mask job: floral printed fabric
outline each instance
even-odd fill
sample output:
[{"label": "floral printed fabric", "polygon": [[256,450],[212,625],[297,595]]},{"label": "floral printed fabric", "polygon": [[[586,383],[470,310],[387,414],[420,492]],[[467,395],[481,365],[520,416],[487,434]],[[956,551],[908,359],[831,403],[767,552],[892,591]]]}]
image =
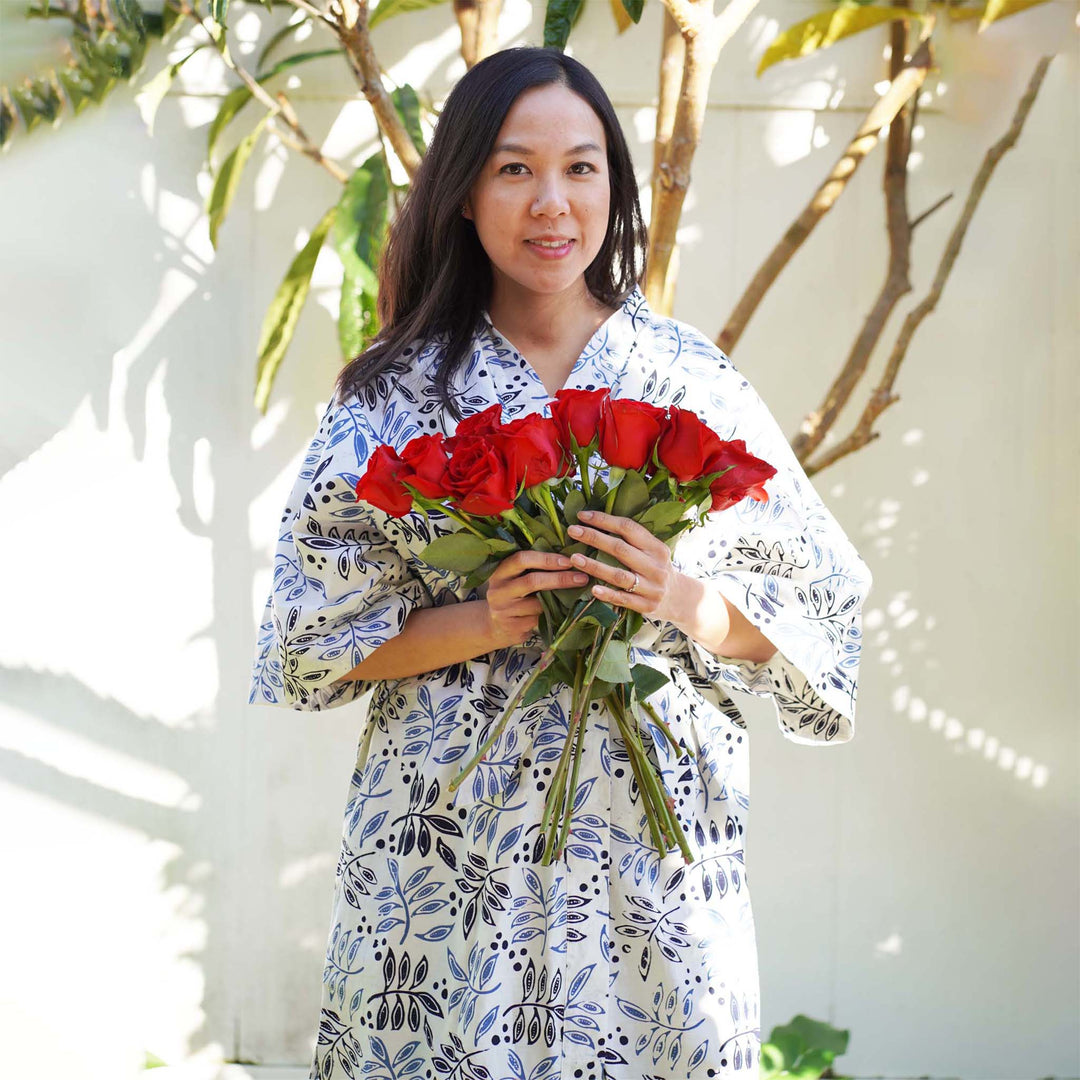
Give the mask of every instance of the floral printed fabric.
[{"label": "floral printed fabric", "polygon": [[[784,737],[803,745],[839,745],[853,736],[863,603],[872,583],[868,568],[814,490],[761,398],[718,348],[690,324],[654,313],[637,287],[589,340],[565,385],[694,409],[723,438],[745,438],[749,451],[778,467],[763,505],[747,499],[683,536],[672,558],[683,572],[709,580],[779,648],[767,664],[715,656],[674,627],[647,619],[634,640],[631,660],[659,667],[672,679],[650,698],[678,741],[696,753],[676,756],[655,725],[647,725],[651,745],[696,859],[687,867],[678,851],[658,858],[618,731],[594,702],[564,860],[540,865],[545,784],[566,739],[570,691],[564,687],[515,713],[485,759],[452,795],[446,787],[475,752],[540,654],[540,639],[396,681],[342,680],[349,671],[402,628],[415,608],[476,600],[458,575],[422,564],[416,556],[432,538],[458,528],[445,515],[392,517],[356,501],[353,490],[372,450],[383,441],[398,449],[420,432],[454,430],[431,379],[446,340],[418,342],[364,392],[326,410],[285,507],[275,554],[273,587],[259,631],[249,701],[306,710],[338,708],[372,691],[345,809],[311,1078],[494,1080],[633,1080],[757,1076],[760,1039],[757,954],[745,859],[750,741],[731,691],[772,698]],[[502,402],[504,419],[545,410],[551,399],[536,372],[485,315],[453,388],[466,414]]]}]

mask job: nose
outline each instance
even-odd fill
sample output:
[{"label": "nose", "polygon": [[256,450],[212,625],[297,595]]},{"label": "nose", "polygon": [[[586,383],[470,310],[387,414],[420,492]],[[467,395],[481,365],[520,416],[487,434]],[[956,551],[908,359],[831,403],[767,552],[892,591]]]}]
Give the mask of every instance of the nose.
[{"label": "nose", "polygon": [[546,215],[567,213],[569,209],[569,203],[563,191],[560,181],[542,181],[531,210],[535,214],[542,214]]}]

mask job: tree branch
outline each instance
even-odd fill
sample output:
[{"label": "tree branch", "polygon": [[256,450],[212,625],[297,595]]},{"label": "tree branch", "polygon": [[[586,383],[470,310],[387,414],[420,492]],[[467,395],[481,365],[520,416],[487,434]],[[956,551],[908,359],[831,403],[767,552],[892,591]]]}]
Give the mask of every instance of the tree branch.
[{"label": "tree branch", "polygon": [[880,130],[893,122],[898,112],[922,88],[931,65],[929,42],[924,39],[908,64],[903,66],[892,81],[888,90],[871,108],[825,179],[819,186],[803,209],[762,263],[747,286],[716,340],[717,346],[730,355],[768,290],[816,227],[834,207],[863,161],[878,144]]},{"label": "tree branch", "polygon": [[[824,439],[867,367],[872,353],[896,304],[912,288],[909,280],[911,232],[907,207],[908,162],[910,151],[910,113],[902,106],[888,130],[883,184],[889,252],[886,276],[874,303],[850,349],[842,369],[829,388],[822,406],[805,418],[800,430],[791,443],[793,451],[803,464]],[[907,20],[894,20],[889,23],[890,41],[890,76],[892,82],[898,76],[906,54]],[[929,36],[933,27],[933,18],[928,18],[922,25],[922,43],[929,51]],[[904,0],[897,0],[904,7]]]},{"label": "tree branch", "polygon": [[421,157],[382,82],[380,67],[371,42],[368,25],[368,0],[333,0],[330,11],[337,19],[336,27],[346,50],[350,65],[363,93],[371,105],[378,124],[411,180],[419,169]]},{"label": "tree branch", "polygon": [[923,320],[935,309],[961,249],[962,243],[979,202],[994,170],[1004,154],[1016,144],[1047,72],[1052,56],[1042,56],[1038,62],[1006,133],[987,153],[973,181],[962,211],[943,252],[932,284],[925,298],[907,314],[899,331],[880,382],[850,435],[811,464],[804,464],[808,477],[877,438],[880,433],[872,431],[872,424],[886,408],[900,399],[892,390],[900,367],[916,330]]}]

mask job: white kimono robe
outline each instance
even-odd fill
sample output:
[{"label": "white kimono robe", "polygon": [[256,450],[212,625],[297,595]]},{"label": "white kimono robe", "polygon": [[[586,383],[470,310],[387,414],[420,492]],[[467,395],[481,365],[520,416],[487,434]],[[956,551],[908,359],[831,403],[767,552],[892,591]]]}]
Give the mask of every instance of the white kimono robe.
[{"label": "white kimono robe", "polygon": [[[570,690],[564,686],[516,712],[486,758],[450,798],[445,787],[481,745],[542,650],[539,637],[448,667],[389,681],[337,681],[403,627],[413,609],[477,599],[459,575],[423,564],[416,556],[433,537],[459,528],[444,515],[391,517],[355,500],[354,486],[377,444],[401,446],[423,431],[454,432],[455,420],[440,407],[431,376],[446,339],[418,343],[367,390],[326,411],[284,509],[274,562],[274,582],[258,637],[249,701],[308,711],[344,706],[372,689],[346,806],[311,1078],[452,1077],[456,1080],[639,1080],[757,1075],[760,1039],[757,953],[744,853],[749,767],[748,732],[731,692],[770,697],[785,738],[808,745],[840,744],[853,736],[863,605],[872,583],[867,566],[814,490],[765,404],[721,350],[690,324],[654,313],[637,287],[589,340],[565,384],[573,388],[611,387],[613,395],[693,409],[724,439],[744,438],[749,451],[776,466],[766,504],[747,499],[683,535],[672,556],[678,569],[709,580],[779,648],[763,665],[713,655],[673,626],[645,619],[630,659],[658,666],[673,678],[649,700],[696,757],[676,756],[652,723],[646,733],[696,860],[687,867],[679,851],[658,858],[617,728],[594,702],[579,775],[570,841],[562,860],[544,868],[538,852],[546,783],[566,739]],[[551,398],[529,363],[484,315],[454,389],[465,414],[502,402],[504,420],[545,410]]]}]

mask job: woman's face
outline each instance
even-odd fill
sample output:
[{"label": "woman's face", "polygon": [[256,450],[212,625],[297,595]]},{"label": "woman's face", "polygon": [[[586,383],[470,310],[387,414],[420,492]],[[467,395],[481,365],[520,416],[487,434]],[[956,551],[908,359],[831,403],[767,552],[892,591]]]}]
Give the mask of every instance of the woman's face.
[{"label": "woman's face", "polygon": [[[606,141],[602,122],[586,101],[561,84],[549,84],[524,91],[509,110],[490,154],[465,203],[465,216],[473,220],[479,239],[491,262],[497,289],[508,285],[541,294],[561,293],[580,279],[601,248],[608,229],[610,194]],[[547,253],[530,241],[554,236],[569,241],[568,251]]]}]

